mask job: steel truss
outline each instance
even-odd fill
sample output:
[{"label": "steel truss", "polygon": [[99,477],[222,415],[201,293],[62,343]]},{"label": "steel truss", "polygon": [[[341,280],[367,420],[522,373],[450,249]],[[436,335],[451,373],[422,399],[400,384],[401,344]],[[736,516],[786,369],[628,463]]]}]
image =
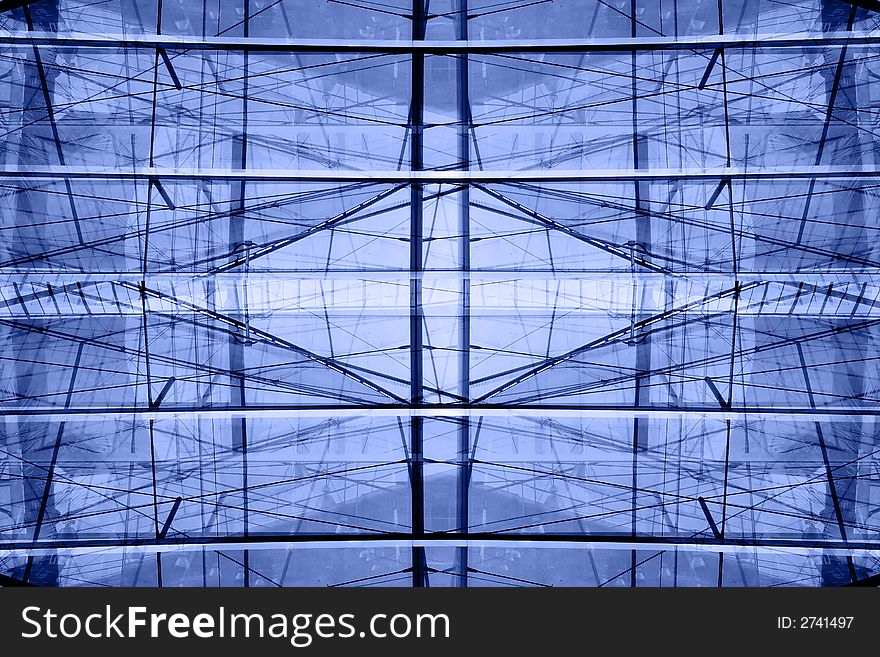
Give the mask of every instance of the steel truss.
[{"label": "steel truss", "polygon": [[877,418],[880,414],[878,241],[880,198],[880,17],[874,11],[837,0],[798,1],[795,10],[727,0],[708,11],[698,2],[593,3],[388,0],[359,7],[303,0],[159,3],[149,15],[127,0],[109,6],[42,0],[4,8],[0,25],[0,319],[3,422],[0,455],[0,585],[539,585],[838,585],[870,581],[880,568]]}]

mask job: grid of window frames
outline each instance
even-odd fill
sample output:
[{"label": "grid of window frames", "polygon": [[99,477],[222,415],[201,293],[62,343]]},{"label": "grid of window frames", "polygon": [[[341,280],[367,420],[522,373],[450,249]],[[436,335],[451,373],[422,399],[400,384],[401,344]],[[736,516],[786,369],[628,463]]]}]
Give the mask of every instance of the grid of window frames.
[{"label": "grid of window frames", "polygon": [[880,4],[872,0],[106,0],[0,0],[0,580],[52,586],[832,586],[856,582],[880,572],[878,345],[880,331]]}]

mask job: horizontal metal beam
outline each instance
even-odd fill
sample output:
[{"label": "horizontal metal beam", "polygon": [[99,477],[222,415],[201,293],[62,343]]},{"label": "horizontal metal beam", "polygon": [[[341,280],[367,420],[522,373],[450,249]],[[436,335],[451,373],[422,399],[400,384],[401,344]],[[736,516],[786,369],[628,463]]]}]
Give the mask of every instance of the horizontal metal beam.
[{"label": "horizontal metal beam", "polygon": [[399,184],[404,183],[490,183],[523,182],[616,182],[679,180],[716,182],[721,179],[760,181],[767,180],[880,178],[880,167],[821,166],[754,168],[722,167],[716,168],[600,169],[570,170],[553,169],[545,170],[482,170],[380,171],[265,169],[234,170],[230,168],[184,169],[143,168],[131,170],[97,167],[51,166],[10,168],[0,169],[0,179],[43,180],[100,180],[137,181],[157,179],[168,182],[204,181],[297,182],[351,183],[357,182]]},{"label": "horizontal metal beam", "polygon": [[[242,278],[220,277],[154,277],[149,288],[146,280],[83,280],[77,274],[61,280],[55,275],[41,281],[0,280],[0,317],[59,317],[140,315],[145,312],[177,317],[201,314],[240,329],[245,326],[216,314],[239,311],[243,304],[252,313],[272,315],[321,312],[339,315],[368,313],[377,316],[409,315],[409,295],[401,287],[414,278],[423,283],[423,307],[432,316],[458,316],[460,296],[454,288],[461,279],[443,275],[368,279],[298,279],[260,275]],[[479,273],[472,277],[471,307],[481,313],[545,315],[553,308],[560,312],[629,318],[633,303],[639,300],[642,310],[665,315],[671,306],[675,315],[708,318],[736,312],[743,315],[849,318],[880,315],[880,285],[868,275],[810,280],[720,277],[691,279],[680,275],[634,276],[620,272],[608,272],[601,278],[589,277],[560,280],[516,280],[482,277]]]},{"label": "horizontal metal beam", "polygon": [[4,417],[40,421],[95,421],[139,419],[143,420],[184,419],[221,420],[235,418],[340,417],[574,417],[675,419],[685,417],[725,420],[740,420],[750,417],[765,419],[800,421],[831,421],[857,417],[880,417],[880,405],[820,407],[798,406],[732,406],[723,408],[714,403],[681,407],[584,404],[586,405],[425,404],[416,406],[399,404],[273,405],[217,408],[167,404],[163,407],[18,407],[7,403],[0,411]]},{"label": "horizontal metal beam", "polygon": [[718,539],[711,535],[674,537],[595,534],[536,534],[510,533],[433,534],[417,538],[405,533],[352,534],[284,534],[271,535],[167,538],[163,540],[94,540],[84,539],[65,541],[15,542],[0,543],[0,556],[36,556],[57,552],[69,554],[106,552],[111,553],[124,549],[127,554],[209,549],[217,551],[223,550],[297,548],[336,549],[371,547],[378,548],[433,547],[504,548],[572,548],[581,546],[603,549],[626,549],[667,550],[682,549],[729,553],[762,551],[767,552],[808,554],[880,556],[880,541],[851,541],[846,543],[838,540],[768,537]]},{"label": "horizontal metal beam", "polygon": [[58,33],[22,32],[3,30],[0,34],[0,46],[40,46],[111,49],[130,48],[180,50],[294,52],[321,52],[382,53],[406,55],[419,52],[440,55],[460,53],[489,54],[500,52],[620,52],[667,50],[712,50],[720,48],[759,48],[763,49],[871,45],[876,46],[880,37],[880,31],[858,31],[827,34],[811,32],[788,34],[739,34],[669,37],[652,36],[628,38],[546,39],[514,40],[401,40],[290,39],[266,37],[212,37],[161,35],[92,35],[77,33]]},{"label": "horizontal metal beam", "polygon": [[252,284],[302,280],[337,280],[353,282],[400,282],[415,279],[438,284],[463,280],[479,283],[511,280],[546,281],[570,280],[625,283],[655,281],[670,279],[725,283],[760,281],[770,281],[794,284],[804,283],[817,286],[835,283],[876,284],[880,279],[880,269],[871,267],[842,269],[820,268],[799,271],[793,270],[739,271],[735,274],[722,272],[645,272],[625,270],[591,269],[537,269],[521,270],[509,268],[475,269],[471,270],[432,268],[416,272],[407,270],[363,268],[330,270],[320,269],[300,270],[275,268],[245,272],[206,273],[205,271],[181,270],[145,273],[140,270],[120,271],[101,270],[79,271],[49,268],[29,269],[10,267],[0,267],[0,285],[35,283],[61,285],[72,283],[108,282],[187,283],[202,279],[232,283],[245,282]]}]

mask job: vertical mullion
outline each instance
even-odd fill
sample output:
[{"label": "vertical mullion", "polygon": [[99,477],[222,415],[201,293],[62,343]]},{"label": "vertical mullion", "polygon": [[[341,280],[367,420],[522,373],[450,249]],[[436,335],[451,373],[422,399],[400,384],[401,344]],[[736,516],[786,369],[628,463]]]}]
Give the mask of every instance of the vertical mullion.
[{"label": "vertical mullion", "polygon": [[[423,215],[423,184],[413,181],[410,186],[410,399],[412,407],[419,407],[423,402],[423,323],[421,274],[423,267],[422,233]],[[421,171],[423,167],[424,75],[424,53],[415,49],[412,54],[410,132],[410,165],[412,171]],[[410,471],[412,517],[411,521],[413,538],[424,536],[423,429],[423,418],[414,413],[411,418],[410,437],[411,466]],[[426,586],[426,568],[424,547],[414,547],[412,549],[412,582],[415,587]],[[424,0],[413,0],[412,11],[412,40],[423,40],[425,35],[425,20]]]},{"label": "vertical mullion", "polygon": [[[459,194],[460,254],[460,268],[462,272],[461,289],[461,308],[459,341],[460,355],[460,394],[467,404],[470,398],[470,228],[470,186],[465,182]],[[470,169],[470,147],[471,119],[469,89],[469,65],[467,52],[463,51],[457,59],[458,105],[458,156],[460,169],[466,171]],[[458,510],[457,528],[462,533],[469,533],[470,418],[466,415],[461,418],[459,427]],[[468,42],[468,0],[458,0],[457,25],[457,39]],[[459,547],[458,562],[458,585],[466,588],[468,581],[468,547]]]},{"label": "vertical mullion", "polygon": [[[151,178],[147,183],[146,213],[142,269],[141,294],[147,401],[149,407],[153,407],[152,387],[150,364],[148,321],[146,294],[146,278],[148,267],[148,257],[153,180]],[[152,105],[151,114],[149,153],[149,166],[154,167],[156,122],[158,98],[158,70],[160,54],[158,47],[154,54]],[[158,515],[158,496],[156,470],[155,449],[154,420],[150,420],[148,429],[150,445],[152,485],[153,491],[153,508],[155,537],[158,543],[159,538]],[[156,551],[156,559],[157,587],[163,587],[161,551]],[[163,0],[157,0],[157,35],[161,35]]]},{"label": "vertical mullion", "polygon": [[[242,509],[243,537],[249,537],[249,517],[247,431],[247,423],[245,417],[231,418],[232,442],[232,450],[241,452],[242,464]],[[242,88],[242,110],[241,133],[234,138],[232,151],[233,166],[245,171],[247,164],[248,118],[249,52],[247,48],[242,50],[243,65]],[[244,350],[246,345],[236,336],[232,335],[229,342],[230,352],[230,369],[235,378],[232,388],[231,405],[243,408],[247,403],[245,392],[244,361]],[[236,210],[230,217],[229,226],[230,250],[241,248],[248,249],[250,245],[245,236],[244,214],[247,200],[246,182],[242,178],[235,187],[237,193]],[[241,288],[235,286],[237,319],[244,322],[246,332],[248,323],[247,308],[248,301],[247,276],[249,264],[246,258],[244,283]],[[246,589],[250,584],[249,550],[245,549],[243,553],[243,585]],[[243,35],[246,40],[249,36],[249,0],[244,0]]]},{"label": "vertical mullion", "polygon": [[[640,319],[644,289],[635,275],[635,250],[642,251],[639,256],[650,262],[651,232],[651,218],[647,210],[650,183],[638,180],[634,184],[634,203],[635,239],[631,246],[633,257],[633,322]],[[639,131],[638,102],[638,52],[633,48],[631,55],[632,131],[633,169],[645,168],[648,163],[648,145],[647,136]],[[634,417],[632,433],[632,456],[631,533],[634,538],[637,534],[638,480],[638,452],[646,450],[648,439],[648,418]],[[634,396],[634,408],[644,405],[650,390],[648,376],[651,366],[651,336],[647,336],[636,345],[636,370]],[[634,548],[631,552],[630,585],[636,587],[637,553]],[[637,38],[637,23],[636,16],[637,0],[631,0],[631,37]]]}]

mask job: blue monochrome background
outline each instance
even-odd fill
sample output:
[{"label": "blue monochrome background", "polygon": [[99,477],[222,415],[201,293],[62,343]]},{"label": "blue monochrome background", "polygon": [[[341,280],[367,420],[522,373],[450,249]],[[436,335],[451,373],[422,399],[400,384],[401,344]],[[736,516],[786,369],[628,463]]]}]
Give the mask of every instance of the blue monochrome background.
[{"label": "blue monochrome background", "polygon": [[865,0],[0,0],[0,570],[2,583],[54,586],[837,586],[880,573],[878,345],[880,338],[880,2]]}]

